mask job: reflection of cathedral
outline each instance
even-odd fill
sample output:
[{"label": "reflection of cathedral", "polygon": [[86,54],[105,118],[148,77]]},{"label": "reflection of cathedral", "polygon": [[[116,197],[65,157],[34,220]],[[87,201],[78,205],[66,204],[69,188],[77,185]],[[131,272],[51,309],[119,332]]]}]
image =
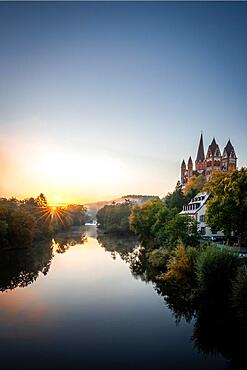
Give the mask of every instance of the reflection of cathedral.
[{"label": "reflection of cathedral", "polygon": [[237,158],[233,147],[229,139],[227,144],[224,149],[222,156],[221,154],[219,146],[216,142],[214,137],[208,148],[207,153],[205,158],[204,150],[203,139],[202,133],[201,135],[197,155],[195,162],[195,171],[193,168],[193,163],[191,157],[189,157],[187,168],[184,159],[181,165],[181,182],[183,186],[186,184],[190,177],[194,175],[204,175],[208,181],[215,172],[228,172],[236,168],[237,162]]}]

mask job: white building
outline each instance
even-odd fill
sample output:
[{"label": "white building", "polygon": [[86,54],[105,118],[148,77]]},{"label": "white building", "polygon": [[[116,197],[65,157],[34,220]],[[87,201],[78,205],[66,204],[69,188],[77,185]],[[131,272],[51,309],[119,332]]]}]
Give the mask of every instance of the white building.
[{"label": "white building", "polygon": [[218,231],[211,230],[211,228],[206,224],[205,219],[205,215],[207,204],[207,202],[210,196],[206,192],[203,192],[199,193],[190,201],[188,205],[184,206],[183,209],[180,213],[182,215],[188,215],[194,218],[198,223],[198,230],[201,234],[202,236],[211,237],[220,237],[225,235],[222,232]]}]

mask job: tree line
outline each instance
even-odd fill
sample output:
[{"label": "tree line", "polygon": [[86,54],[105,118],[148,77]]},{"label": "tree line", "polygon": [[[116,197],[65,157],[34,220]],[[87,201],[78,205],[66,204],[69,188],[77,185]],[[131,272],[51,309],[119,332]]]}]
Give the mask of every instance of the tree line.
[{"label": "tree line", "polygon": [[33,198],[33,197],[22,200],[18,200],[15,198],[8,199],[4,198],[0,198],[0,244],[1,248],[20,248],[24,246],[30,246],[33,241],[49,238],[59,231],[68,230],[71,226],[84,224],[86,220],[86,208],[81,205],[70,205],[66,207],[50,207],[45,196],[41,193],[37,198]]},{"label": "tree line", "polygon": [[180,242],[175,246],[171,247],[162,246],[158,248],[148,243],[138,245],[136,239],[132,238],[132,243],[126,238],[120,237],[120,244],[116,235],[102,234],[99,239],[103,248],[111,252],[113,260],[118,255],[128,264],[133,275],[147,282],[151,282],[158,294],[163,296],[165,303],[172,311],[177,324],[182,318],[189,322],[193,319],[193,333],[191,339],[197,349],[206,355],[220,353],[231,362],[230,368],[237,368],[242,369],[243,361],[245,361],[245,343],[242,339],[245,334],[247,326],[247,260],[231,250],[224,247],[220,248],[214,246],[209,243],[193,246],[185,245]]},{"label": "tree line", "polygon": [[97,220],[101,229],[107,233],[128,232],[132,231],[139,237],[141,242],[145,244],[152,244],[158,247],[164,245],[169,245],[173,246],[177,244],[178,240],[182,241],[185,245],[193,245],[197,244],[200,236],[197,231],[197,224],[191,217],[179,214],[185,205],[200,191],[205,191],[210,194],[210,198],[207,204],[206,217],[207,224],[213,229],[219,231],[223,231],[229,242],[232,236],[237,238],[239,246],[246,245],[247,239],[247,168],[242,168],[226,174],[217,172],[207,184],[204,176],[193,176],[189,181],[184,190],[179,182],[172,193],[168,193],[162,200],[157,197],[153,197],[144,203],[138,204],[128,199],[121,203],[115,203],[106,206],[100,209],[97,214]]}]

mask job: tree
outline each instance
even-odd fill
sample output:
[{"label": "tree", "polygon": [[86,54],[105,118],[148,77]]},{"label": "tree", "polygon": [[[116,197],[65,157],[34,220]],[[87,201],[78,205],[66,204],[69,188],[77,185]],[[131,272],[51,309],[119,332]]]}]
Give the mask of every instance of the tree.
[{"label": "tree", "polygon": [[205,176],[202,175],[196,176],[195,175],[190,178],[185,186],[184,192],[188,201],[192,198],[198,193],[201,192],[206,182],[206,180]]},{"label": "tree", "polygon": [[164,199],[164,201],[167,207],[171,209],[174,208],[176,208],[178,212],[182,211],[183,207],[187,201],[187,200],[182,190],[182,184],[178,181],[176,185],[175,189],[172,193],[168,193]]},{"label": "tree", "polygon": [[86,215],[87,209],[85,206],[81,205],[72,204],[67,206],[66,211],[69,215],[71,219],[73,227],[74,226],[79,226],[85,224],[86,220]]},{"label": "tree", "polygon": [[178,214],[176,208],[169,209],[162,201],[154,201],[149,201],[143,204],[144,205],[135,206],[132,211],[129,219],[131,231],[135,232],[144,246],[149,248],[149,249],[162,247],[169,248],[174,248],[180,239],[185,245],[196,245],[198,242],[197,224],[191,217]]},{"label": "tree", "polygon": [[184,245],[185,246],[196,246],[199,244],[199,240],[200,236],[198,232],[197,223],[194,219],[189,216],[176,214],[173,218],[169,223],[167,227],[169,236],[170,238],[170,244],[173,246],[177,245],[178,241],[181,241]]},{"label": "tree", "polygon": [[36,203],[38,207],[44,207],[44,208],[48,206],[48,203],[46,198],[42,192],[35,200]]},{"label": "tree", "polygon": [[8,227],[8,238],[10,245],[17,247],[22,247],[28,245],[30,245],[33,239],[33,233],[35,221],[33,217],[27,212],[25,210],[18,207],[10,208],[7,210],[6,219]]},{"label": "tree", "polygon": [[132,203],[127,199],[122,203],[115,203],[110,205],[106,205],[97,212],[97,221],[99,224],[100,228],[102,228],[105,233],[125,233],[130,231],[129,224],[128,220],[131,212],[132,207]]},{"label": "tree", "polygon": [[129,218],[130,228],[139,238],[143,244],[149,244],[153,242],[155,238],[155,230],[152,229],[157,220],[157,216],[160,211],[165,207],[161,200],[150,200],[141,205],[136,205],[132,210],[131,214]]},{"label": "tree", "polygon": [[205,190],[211,194],[212,196],[208,203],[206,214],[206,220],[209,226],[217,230],[222,230],[227,237],[229,237],[233,234],[237,236],[239,246],[246,245],[247,237],[247,168],[242,168],[239,170],[235,170],[232,172],[225,174],[215,174],[205,187]]}]

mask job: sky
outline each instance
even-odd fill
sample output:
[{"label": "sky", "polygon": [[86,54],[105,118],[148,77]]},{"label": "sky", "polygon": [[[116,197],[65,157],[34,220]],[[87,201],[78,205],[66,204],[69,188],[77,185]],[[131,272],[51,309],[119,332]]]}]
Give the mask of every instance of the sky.
[{"label": "sky", "polygon": [[205,151],[214,136],[222,151],[230,137],[238,158],[238,167],[246,166],[247,152],[247,69],[247,2],[238,2],[77,2],[0,2],[0,196],[23,198],[44,192],[49,201],[55,203],[88,202],[104,199],[110,199],[127,194],[156,194],[162,196],[173,190],[180,175],[180,164],[190,156],[195,160],[201,130],[203,131]]}]

